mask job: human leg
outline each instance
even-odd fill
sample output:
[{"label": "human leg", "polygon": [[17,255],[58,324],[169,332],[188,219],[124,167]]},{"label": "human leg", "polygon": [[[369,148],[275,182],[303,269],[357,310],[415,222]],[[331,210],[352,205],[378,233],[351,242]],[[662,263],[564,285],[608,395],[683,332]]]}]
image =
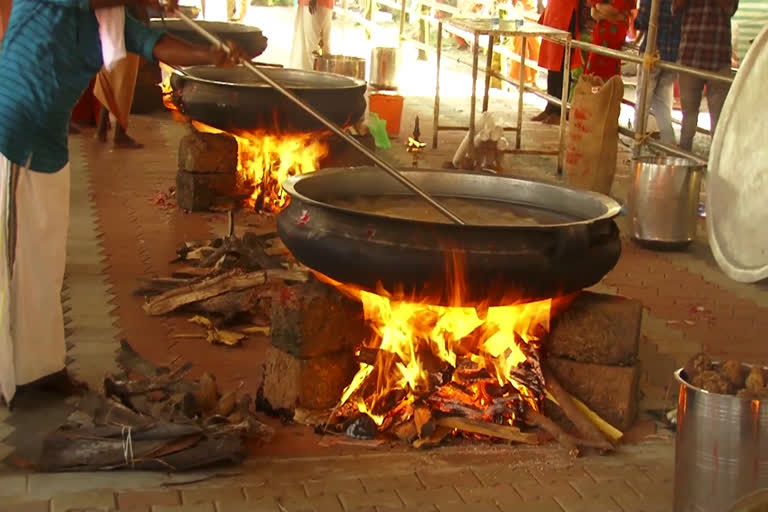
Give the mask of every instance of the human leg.
[{"label": "human leg", "polygon": [[661,142],[671,145],[675,145],[675,135],[672,123],[671,111],[672,107],[674,90],[674,82],[678,74],[669,70],[659,70],[653,72],[651,77],[652,81],[649,85],[651,92],[650,106],[658,125],[659,129]]},{"label": "human leg", "polygon": [[310,70],[313,68],[312,54],[317,48],[320,32],[315,32],[313,16],[309,11],[308,6],[298,6],[294,26],[294,37],[290,57],[290,67],[297,69]]},{"label": "human leg", "polygon": [[16,384],[23,385],[60,372],[65,368],[65,346],[63,316],[61,296],[65,266],[67,232],[69,223],[70,171],[68,164],[56,173],[41,173],[20,168],[14,194],[15,206],[15,242],[12,252],[13,256],[10,292],[11,335],[14,347],[14,364]]},{"label": "human leg", "polygon": [[[712,134],[714,134],[720,117],[723,106],[730,89],[730,83],[713,80],[707,80],[706,85],[707,93],[707,100],[711,123]],[[730,68],[720,71],[723,73],[730,73]]]},{"label": "human leg", "polygon": [[683,117],[680,139],[680,147],[685,150],[691,151],[698,123],[698,118],[704,83],[704,79],[682,73],[679,76],[680,99]]},{"label": "human leg", "polygon": [[109,112],[106,107],[102,106],[99,115],[96,135],[99,141],[103,142],[107,142],[107,133],[109,126]]}]

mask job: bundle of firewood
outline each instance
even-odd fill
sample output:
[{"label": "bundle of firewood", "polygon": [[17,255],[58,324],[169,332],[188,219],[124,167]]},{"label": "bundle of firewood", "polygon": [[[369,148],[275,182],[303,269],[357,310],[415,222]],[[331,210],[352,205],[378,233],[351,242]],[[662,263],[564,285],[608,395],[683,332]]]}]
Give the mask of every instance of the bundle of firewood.
[{"label": "bundle of firewood", "polygon": [[174,371],[153,365],[137,354],[123,341],[119,360],[129,371],[104,378],[104,394],[90,393],[80,400],[77,413],[65,424],[46,438],[37,468],[42,471],[86,471],[123,469],[177,471],[192,470],[225,463],[238,464],[247,456],[244,441],[248,439],[268,440],[273,434],[272,429],[255,418],[252,399],[246,395],[237,398],[237,389],[224,394],[219,393],[214,378],[205,373],[198,381],[184,379],[190,367],[186,365]]}]

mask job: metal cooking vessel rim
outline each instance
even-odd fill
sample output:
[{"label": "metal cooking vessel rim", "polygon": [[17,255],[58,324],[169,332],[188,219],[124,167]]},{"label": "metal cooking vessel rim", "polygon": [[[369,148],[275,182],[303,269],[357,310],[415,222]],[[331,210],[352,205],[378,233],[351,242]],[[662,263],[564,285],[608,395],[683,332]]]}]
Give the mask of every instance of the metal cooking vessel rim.
[{"label": "metal cooking vessel rim", "polygon": [[563,189],[569,192],[586,196],[602,204],[606,210],[602,215],[587,219],[555,224],[517,225],[482,224],[483,225],[469,224],[462,226],[446,222],[436,222],[411,219],[349,209],[334,205],[310,198],[296,191],[295,184],[303,180],[312,178],[320,173],[324,175],[352,173],[355,169],[340,168],[336,169],[326,169],[307,174],[290,176],[283,181],[282,187],[289,196],[298,198],[306,203],[340,212],[413,224],[428,225],[453,226],[457,228],[518,229],[536,230],[592,224],[599,221],[612,219],[619,215],[622,207],[618,202],[607,196],[594,192],[575,189],[569,187],[504,176],[461,170],[423,169],[400,169],[404,174],[413,173],[446,173],[484,177],[488,179],[505,179],[520,183],[533,184],[538,187]]},{"label": "metal cooking vessel rim", "polygon": [[[739,403],[756,401],[761,402],[766,399],[754,398],[743,398],[736,395],[731,395],[716,393],[712,393],[696,386],[690,383],[683,378],[682,375],[686,368],[680,368],[675,371],[673,375],[678,382],[693,391],[718,397],[725,400],[732,400]],[[759,366],[761,365],[756,365],[741,363],[743,366],[750,367]],[[761,366],[764,370],[768,370],[768,367]],[[714,363],[720,363],[720,361],[711,361]]]},{"label": "metal cooking vessel rim", "polygon": [[[291,90],[322,90],[341,91],[368,86],[365,81],[335,73],[315,71],[308,71],[290,68],[284,68],[264,67],[271,70],[279,70],[283,69],[291,71],[296,71],[307,74],[326,75],[341,78],[351,83],[347,85],[343,85],[331,87],[324,87],[308,85],[292,85],[287,88]],[[173,74],[189,81],[217,85],[243,87],[257,89],[272,88],[267,83],[239,83],[216,80],[200,77],[189,72],[192,70],[206,68],[216,68],[216,66],[210,65],[196,65],[174,70]],[[237,69],[237,66],[225,69]]]}]

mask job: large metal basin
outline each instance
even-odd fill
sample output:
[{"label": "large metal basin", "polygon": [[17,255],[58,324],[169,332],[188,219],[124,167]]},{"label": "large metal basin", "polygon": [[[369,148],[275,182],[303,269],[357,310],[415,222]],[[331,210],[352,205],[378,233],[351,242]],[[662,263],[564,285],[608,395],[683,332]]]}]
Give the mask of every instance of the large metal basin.
[{"label": "large metal basin", "polygon": [[675,454],[674,512],[721,512],[729,510],[739,499],[761,488],[768,487],[768,407],[763,407],[760,400],[747,400],[734,396],[709,393],[688,383],[685,377],[685,371],[681,369],[675,372],[675,377],[680,386]]},{"label": "large metal basin", "polygon": [[374,291],[379,283],[389,292],[402,287],[405,293],[429,297],[436,304],[451,304],[451,280],[447,267],[453,253],[463,255],[464,299],[469,302],[488,301],[492,304],[541,299],[574,292],[595,284],[616,264],[622,249],[614,219],[621,207],[610,198],[594,193],[482,173],[402,169],[404,175],[435,197],[458,197],[500,201],[513,205],[555,212],[568,222],[546,225],[505,225],[461,226],[445,222],[428,222],[362,212],[328,204],[334,199],[364,196],[413,195],[404,186],[376,167],[328,169],[315,173],[289,178],[282,185],[290,197],[290,205],[277,216],[278,234],[286,246],[301,263],[336,280]]},{"label": "large metal basin", "polygon": [[[209,66],[193,66],[176,72],[171,76],[172,96],[173,102],[182,113],[193,119],[226,131],[265,129],[300,131],[319,131],[327,128],[244,67],[220,68]],[[365,92],[366,82],[348,77],[329,73],[260,66],[265,73],[336,124],[343,126],[357,122],[366,110]]]}]

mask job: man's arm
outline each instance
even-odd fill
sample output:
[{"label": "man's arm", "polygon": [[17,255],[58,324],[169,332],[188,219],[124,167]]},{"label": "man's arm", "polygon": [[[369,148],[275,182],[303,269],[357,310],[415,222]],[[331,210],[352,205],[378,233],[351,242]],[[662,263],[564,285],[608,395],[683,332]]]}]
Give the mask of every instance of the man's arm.
[{"label": "man's arm", "polygon": [[[107,7],[133,5],[139,3],[160,7],[158,0],[42,0],[42,1],[64,7],[72,7],[85,10],[102,8]],[[178,5],[178,0],[168,0],[166,9],[170,10],[175,9]]]},{"label": "man's arm", "polygon": [[214,46],[204,46],[192,44],[180,39],[167,35],[164,31],[149,27],[141,23],[131,16],[126,14],[125,35],[126,50],[144,57],[149,60],[159,60],[168,64],[178,66],[207,65],[207,64],[222,65],[229,63],[235,63],[247,58],[245,52],[232,43],[226,43],[231,48],[229,57],[224,50]]}]

